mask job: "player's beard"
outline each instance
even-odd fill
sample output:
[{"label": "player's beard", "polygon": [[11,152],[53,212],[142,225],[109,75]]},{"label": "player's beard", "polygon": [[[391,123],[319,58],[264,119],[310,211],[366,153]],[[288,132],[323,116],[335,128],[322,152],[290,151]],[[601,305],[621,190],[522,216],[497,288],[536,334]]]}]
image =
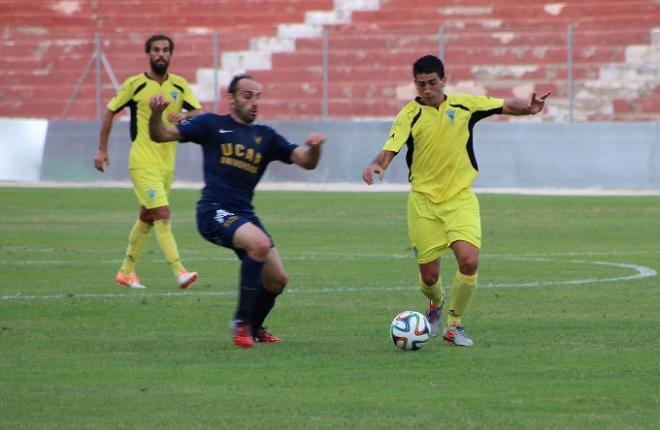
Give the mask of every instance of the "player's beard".
[{"label": "player's beard", "polygon": [[169,64],[167,60],[161,59],[158,60],[150,62],[151,69],[153,73],[159,76],[164,76],[167,72],[167,71]]}]

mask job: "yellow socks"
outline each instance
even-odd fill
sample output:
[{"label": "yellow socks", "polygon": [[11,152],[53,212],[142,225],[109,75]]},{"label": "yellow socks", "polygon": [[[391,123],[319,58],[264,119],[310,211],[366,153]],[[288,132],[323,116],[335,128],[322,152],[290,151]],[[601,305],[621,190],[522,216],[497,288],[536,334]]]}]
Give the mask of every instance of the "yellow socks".
[{"label": "yellow socks", "polygon": [[465,313],[476,288],[478,276],[476,273],[473,275],[465,275],[459,272],[458,271],[452,284],[450,304],[447,321],[447,326],[453,326],[460,325],[461,318]]},{"label": "yellow socks", "polygon": [[433,306],[439,307],[443,302],[443,290],[442,285],[441,278],[438,278],[438,281],[434,285],[428,286],[420,279],[419,287],[421,291],[430,301]]},{"label": "yellow socks", "polygon": [[171,230],[170,221],[162,219],[154,221],[154,225],[159,246],[170,266],[175,278],[178,278],[179,274],[184,268],[181,264],[177,246]]},{"label": "yellow socks", "polygon": [[152,227],[150,224],[145,223],[138,219],[134,225],[129,235],[129,242],[120,271],[126,274],[129,274],[135,271],[135,266],[139,257],[143,250],[150,236],[150,232]]}]

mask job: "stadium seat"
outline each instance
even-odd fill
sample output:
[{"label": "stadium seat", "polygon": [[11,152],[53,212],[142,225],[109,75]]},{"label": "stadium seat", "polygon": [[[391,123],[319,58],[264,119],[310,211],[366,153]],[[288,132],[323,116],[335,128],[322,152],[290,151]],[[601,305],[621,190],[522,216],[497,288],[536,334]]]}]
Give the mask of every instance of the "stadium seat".
[{"label": "stadium seat", "polygon": [[[219,33],[220,61],[220,85],[224,88],[233,73],[246,70],[264,83],[261,114],[263,120],[323,118],[323,29],[328,33],[329,119],[391,118],[414,93],[411,81],[411,63],[422,54],[444,52],[450,92],[473,91],[500,97],[527,97],[531,91],[553,90],[553,107],[543,120],[567,120],[569,113],[569,72],[573,73],[574,118],[578,120],[660,120],[660,96],[657,83],[660,65],[660,4],[652,0],[616,2],[609,0],[578,0],[567,2],[495,0],[363,0],[359,1],[337,0],[198,0],[161,7],[157,0],[133,0],[130,7],[118,2],[45,2],[38,0],[0,0],[0,17],[3,27],[0,79],[0,116],[61,118],[69,105],[67,119],[95,119],[97,107],[94,64],[89,64],[95,50],[95,34],[101,34],[102,48],[117,82],[146,68],[142,45],[148,35],[158,32],[170,34],[177,42],[171,70],[187,78],[207,108],[213,97],[213,32]],[[101,68],[103,106],[115,91],[105,68]],[[569,23],[573,29],[573,49],[568,49],[567,30]],[[569,51],[573,57],[573,70],[566,68]],[[72,98],[79,83],[79,93]]]}]

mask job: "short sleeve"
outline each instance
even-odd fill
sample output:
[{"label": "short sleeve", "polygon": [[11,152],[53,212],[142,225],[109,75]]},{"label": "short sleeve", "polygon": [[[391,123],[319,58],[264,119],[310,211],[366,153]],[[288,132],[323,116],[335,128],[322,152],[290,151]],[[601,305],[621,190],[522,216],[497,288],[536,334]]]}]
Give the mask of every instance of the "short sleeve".
[{"label": "short sleeve", "polygon": [[411,109],[410,107],[406,107],[396,117],[391,127],[388,138],[383,148],[382,149],[398,153],[409,138],[414,120],[416,116],[418,117],[421,112],[421,107],[417,109]]},{"label": "short sleeve", "polygon": [[298,147],[298,145],[290,141],[275,131],[271,129],[272,134],[273,132],[272,143],[269,153],[271,160],[277,160],[289,164],[293,164],[292,158],[292,154],[294,150]]},{"label": "short sleeve", "polygon": [[109,102],[106,107],[113,112],[118,112],[131,102],[134,92],[133,83],[135,80],[135,78],[128,78],[122,85],[113,98]]},{"label": "short sleeve", "polygon": [[504,102],[503,99],[487,97],[488,96],[470,96],[469,101],[469,105],[471,112],[471,123],[474,124],[479,121],[492,115],[501,114]]},{"label": "short sleeve", "polygon": [[182,80],[182,87],[184,88],[183,95],[183,108],[189,111],[201,109],[201,105],[193,93],[186,80]]},{"label": "short sleeve", "polygon": [[470,99],[471,109],[473,112],[482,111],[491,111],[503,108],[504,100],[499,98],[493,98],[485,96],[471,96]]},{"label": "short sleeve", "polygon": [[182,136],[181,142],[186,142],[188,141],[203,144],[208,135],[207,130],[207,124],[209,124],[212,114],[208,113],[196,116],[193,118],[188,120],[184,120],[175,125],[181,134]]}]

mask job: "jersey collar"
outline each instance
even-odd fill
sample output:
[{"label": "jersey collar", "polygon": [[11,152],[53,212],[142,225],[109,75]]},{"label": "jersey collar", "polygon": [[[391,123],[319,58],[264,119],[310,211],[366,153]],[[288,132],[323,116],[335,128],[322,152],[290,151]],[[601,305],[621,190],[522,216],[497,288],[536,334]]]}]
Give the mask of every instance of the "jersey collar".
[{"label": "jersey collar", "polygon": [[[149,76],[148,72],[145,71],[144,74],[146,78],[150,80],[155,81],[151,76]],[[164,81],[162,82],[165,82],[169,80],[170,76],[169,72],[168,72]]]},{"label": "jersey collar", "polygon": [[422,102],[420,97],[419,96],[415,97],[415,102],[422,106],[427,107],[434,109],[440,110],[447,101],[449,96],[446,94],[442,94],[444,95],[444,99],[443,101],[438,108],[434,108],[433,106],[427,105]]}]

